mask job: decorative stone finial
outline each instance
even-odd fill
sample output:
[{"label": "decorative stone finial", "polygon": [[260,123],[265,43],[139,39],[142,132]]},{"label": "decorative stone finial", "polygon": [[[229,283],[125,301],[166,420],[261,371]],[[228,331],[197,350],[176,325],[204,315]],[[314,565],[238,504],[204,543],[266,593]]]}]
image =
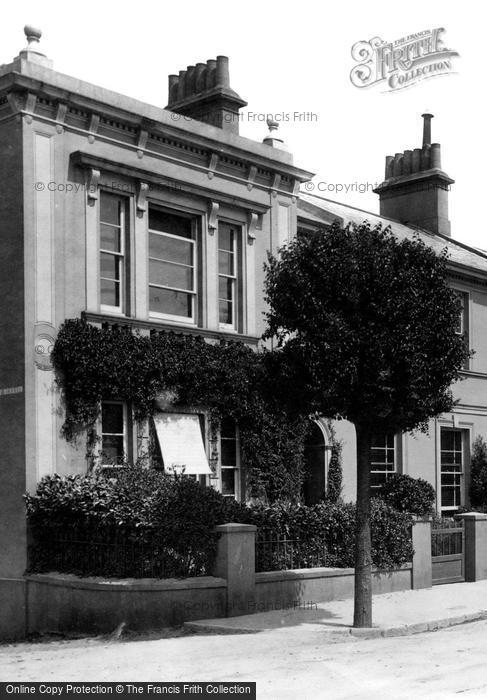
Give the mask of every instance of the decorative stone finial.
[{"label": "decorative stone finial", "polygon": [[269,129],[269,132],[272,133],[273,131],[277,131],[279,127],[279,122],[278,122],[274,120],[270,117],[268,117],[266,121]]},{"label": "decorative stone finial", "polygon": [[281,136],[277,132],[279,126],[279,122],[275,120],[269,115],[266,121],[268,128],[268,133],[264,139],[263,138],[263,143],[269,146],[283,150],[287,150],[287,149]]},{"label": "decorative stone finial", "polygon": [[46,57],[39,43],[42,36],[42,31],[32,25],[28,24],[24,26],[24,33],[27,39],[27,45],[21,49],[18,56],[14,58],[15,69],[20,72],[24,72],[24,66],[25,62],[30,63],[35,63],[46,68],[52,68],[52,61]]},{"label": "decorative stone finial", "polygon": [[24,32],[28,42],[28,48],[32,50],[35,46],[35,44],[38,44],[40,39],[42,35],[42,31],[40,29],[36,28],[31,25],[25,25]]}]

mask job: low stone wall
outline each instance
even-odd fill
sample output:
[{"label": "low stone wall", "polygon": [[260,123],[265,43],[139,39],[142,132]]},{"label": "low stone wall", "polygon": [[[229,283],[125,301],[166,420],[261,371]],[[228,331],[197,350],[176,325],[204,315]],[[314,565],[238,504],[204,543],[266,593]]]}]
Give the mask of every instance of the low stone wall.
[{"label": "low stone wall", "polygon": [[27,589],[27,633],[52,632],[105,633],[114,631],[120,623],[125,622],[131,630],[148,630],[179,625],[183,622],[208,617],[225,617],[227,589],[226,580],[212,577],[199,577],[184,579],[124,579],[82,578],[66,574],[34,574],[26,577]]},{"label": "low stone wall", "polygon": [[[180,625],[185,621],[241,615],[267,610],[313,606],[317,603],[353,597],[354,587],[354,569],[319,568],[255,573],[255,525],[229,524],[216,527],[219,537],[214,576],[183,579],[126,579],[82,578],[66,574],[38,574],[25,576],[27,633],[39,633],[52,631],[100,634],[114,631],[123,621],[132,630],[147,630]],[[383,593],[431,586],[431,538],[429,522],[419,521],[414,524],[412,534],[414,551],[413,562],[390,572],[373,572],[373,593]]]},{"label": "low stone wall", "polygon": [[[353,569],[310,569],[257,573],[252,596],[234,597],[232,606],[227,606],[227,581],[214,577],[199,577],[184,579],[141,579],[111,580],[100,578],[82,578],[65,574],[39,574],[27,576],[28,633],[62,632],[95,634],[113,632],[123,621],[131,630],[147,630],[175,626],[191,620],[239,615],[268,610],[313,606],[317,603],[353,597],[354,575]],[[399,570],[387,573],[373,573],[374,593],[411,589],[411,565],[407,565]]]},{"label": "low stone wall", "polygon": [[[309,569],[256,573],[255,600],[255,610],[266,610],[275,609],[280,607],[309,606],[319,602],[326,602],[339,599],[352,598],[354,594],[354,572],[352,568],[344,569],[315,568]],[[373,592],[377,594],[412,589],[412,564],[407,564],[399,569],[389,572],[381,572],[377,571],[373,573]]]}]

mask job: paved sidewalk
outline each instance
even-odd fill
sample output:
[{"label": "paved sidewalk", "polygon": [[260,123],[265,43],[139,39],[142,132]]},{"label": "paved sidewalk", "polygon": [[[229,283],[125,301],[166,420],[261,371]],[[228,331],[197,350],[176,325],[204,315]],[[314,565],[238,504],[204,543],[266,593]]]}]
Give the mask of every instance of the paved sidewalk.
[{"label": "paved sidewalk", "polygon": [[334,638],[351,636],[369,638],[398,636],[430,631],[487,618],[487,580],[474,583],[461,583],[442,585],[428,589],[404,591],[373,596],[373,628],[353,629],[353,599],[320,603],[304,602],[301,607],[270,611],[230,618],[209,619],[184,623],[185,627],[194,631],[228,633],[248,633],[292,627],[297,632],[320,632]]}]

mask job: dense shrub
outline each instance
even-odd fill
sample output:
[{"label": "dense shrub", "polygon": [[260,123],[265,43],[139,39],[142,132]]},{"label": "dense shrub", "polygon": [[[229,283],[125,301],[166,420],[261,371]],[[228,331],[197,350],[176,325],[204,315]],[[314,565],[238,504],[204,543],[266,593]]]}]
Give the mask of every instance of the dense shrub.
[{"label": "dense shrub", "polygon": [[[252,520],[258,527],[260,538],[267,541],[285,538],[291,541],[299,540],[300,558],[313,561],[313,566],[354,567],[355,505],[350,503],[330,503],[325,502],[310,506],[301,506],[276,504],[269,507],[253,509]],[[371,507],[372,560],[374,566],[379,569],[389,570],[411,560],[413,554],[410,534],[411,518],[406,514],[397,512],[390,506],[378,499],[372,499]],[[277,568],[287,568],[288,564],[286,552],[282,552],[281,561],[273,560]]]},{"label": "dense shrub", "polygon": [[401,474],[392,474],[378,491],[377,496],[398,511],[420,516],[432,515],[434,509],[435,491],[432,485],[428,482],[420,478],[414,478],[410,476]]},{"label": "dense shrub", "polygon": [[[121,471],[118,479],[108,479],[101,475],[61,477],[57,475],[45,477],[39,484],[35,496],[26,495],[27,513],[35,544],[30,562],[30,570],[44,570],[57,564],[65,571],[87,575],[109,575],[143,576],[145,569],[136,548],[157,550],[161,559],[159,569],[167,575],[202,575],[210,573],[215,554],[217,538],[214,529],[217,524],[246,518],[247,509],[210,488],[203,487],[191,477],[173,478],[153,470],[128,469]],[[54,562],[48,553],[55,550],[54,543],[70,532],[77,534],[66,546],[73,548],[79,539],[94,544],[89,551],[85,545],[79,544],[79,557],[62,557],[62,561]],[[133,561],[131,567],[118,560],[127,558],[127,551]],[[97,547],[107,553],[97,558],[92,556]],[[109,555],[115,547],[119,547],[119,557]]]},{"label": "dense shrub", "polygon": [[[212,572],[217,540],[214,526],[227,522],[254,523],[258,528],[258,541],[272,542],[264,567],[276,569],[315,566],[352,567],[354,562],[355,505],[324,502],[310,507],[288,503],[249,507],[226,498],[212,488],[204,487],[190,477],[170,477],[154,470],[128,469],[121,471],[117,480],[98,475],[61,477],[57,475],[45,477],[39,484],[35,495],[26,495],[27,513],[34,541],[30,563],[30,571],[56,570],[84,575],[120,576],[126,577],[207,575]],[[379,569],[390,569],[411,559],[410,517],[403,513],[399,513],[382,501],[374,499],[372,503],[372,562]],[[284,540],[293,541],[292,550],[275,548],[275,542]]]},{"label": "dense shrub", "polygon": [[471,505],[476,508],[485,508],[487,505],[487,444],[481,436],[477,436],[472,446],[470,496]]}]

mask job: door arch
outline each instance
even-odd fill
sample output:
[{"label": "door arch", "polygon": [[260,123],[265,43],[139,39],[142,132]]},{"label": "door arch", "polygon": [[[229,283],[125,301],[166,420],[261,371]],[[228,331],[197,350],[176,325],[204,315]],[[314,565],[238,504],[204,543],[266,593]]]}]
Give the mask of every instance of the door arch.
[{"label": "door arch", "polygon": [[304,503],[307,505],[313,505],[321,501],[326,493],[327,481],[329,438],[325,427],[319,421],[312,419],[308,431],[305,442],[304,456],[305,466],[305,477],[303,487]]}]

